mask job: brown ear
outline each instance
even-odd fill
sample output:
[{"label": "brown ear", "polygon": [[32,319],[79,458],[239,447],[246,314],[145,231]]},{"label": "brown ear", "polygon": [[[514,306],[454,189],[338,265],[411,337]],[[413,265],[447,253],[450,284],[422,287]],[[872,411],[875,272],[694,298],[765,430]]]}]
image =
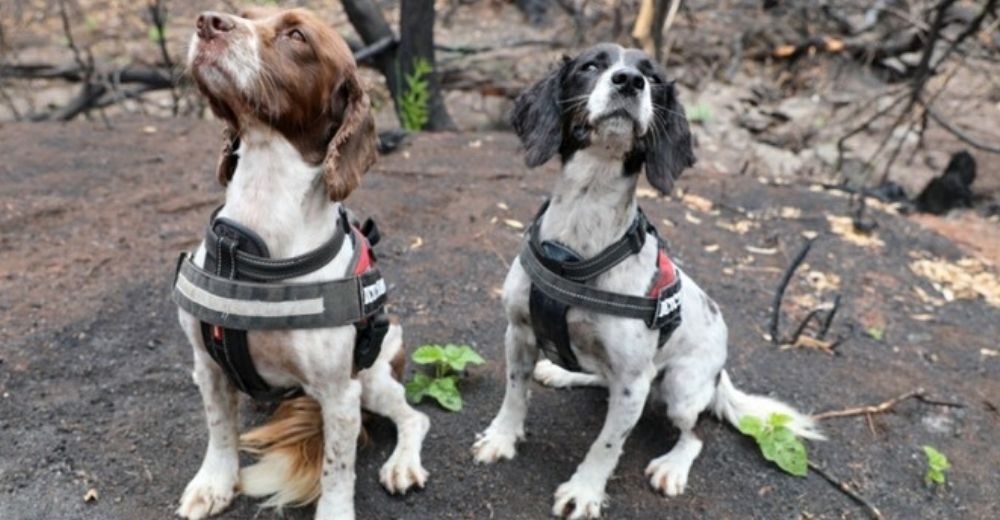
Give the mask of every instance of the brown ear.
[{"label": "brown ear", "polygon": [[330,141],[323,164],[323,177],[331,200],[338,201],[344,200],[360,183],[363,175],[377,160],[377,137],[373,116],[370,109],[370,101],[354,71],[350,71],[347,78],[335,94],[332,101],[335,113],[339,107],[343,107],[339,117],[341,124]]},{"label": "brown ear", "polygon": [[219,182],[222,186],[226,186],[232,178],[235,171],[238,159],[236,152],[239,146],[239,137],[237,131],[227,125],[223,132],[224,139],[224,143],[217,167],[217,174]]}]

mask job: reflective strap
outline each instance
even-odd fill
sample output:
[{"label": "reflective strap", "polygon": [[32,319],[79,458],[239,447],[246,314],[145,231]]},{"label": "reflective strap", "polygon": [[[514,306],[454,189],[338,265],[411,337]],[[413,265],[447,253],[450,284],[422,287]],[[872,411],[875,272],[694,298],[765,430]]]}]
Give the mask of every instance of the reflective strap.
[{"label": "reflective strap", "polygon": [[299,329],[331,327],[352,324],[373,315],[383,306],[386,299],[386,285],[377,269],[372,269],[360,276],[313,283],[259,283],[225,279],[202,270],[188,257],[181,262],[173,293],[173,300],[183,309],[202,321],[227,328],[245,330]]},{"label": "reflective strap", "polygon": [[563,278],[544,267],[530,247],[524,247],[519,256],[521,264],[534,284],[548,296],[567,305],[580,307],[597,312],[642,320],[652,329],[656,321],[656,316],[659,305],[659,299],[627,295],[600,290]]}]

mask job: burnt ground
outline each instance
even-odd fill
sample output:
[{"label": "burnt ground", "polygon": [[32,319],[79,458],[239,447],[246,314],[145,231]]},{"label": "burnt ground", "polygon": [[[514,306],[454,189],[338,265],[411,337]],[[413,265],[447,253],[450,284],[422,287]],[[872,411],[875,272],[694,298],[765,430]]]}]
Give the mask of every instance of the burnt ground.
[{"label": "burnt ground", "polygon": [[[168,291],[177,252],[193,246],[210,211],[223,198],[213,173],[219,130],[210,122],[125,119],[112,132],[97,124],[0,126],[0,519],[169,518],[182,490],[199,465],[206,438],[199,398],[189,375],[189,350],[176,323]],[[964,255],[952,242],[904,218],[875,211],[883,247],[861,246],[830,233],[826,215],[846,212],[846,198],[801,186],[773,186],[749,177],[711,174],[696,167],[680,181],[684,190],[715,202],[715,209],[668,199],[643,199],[643,206],[670,239],[675,259],[721,304],[732,334],[729,369],[736,384],[747,391],[776,394],[811,412],[875,403],[921,386],[935,398],[964,404],[960,409],[909,400],[868,423],[862,416],[824,421],[830,442],[810,444],[810,458],[855,487],[890,518],[997,518],[998,502],[1000,358],[994,355],[1000,330],[1000,310],[976,299],[929,306],[914,291],[937,292],[907,268],[913,258],[929,255],[954,260]],[[426,489],[403,498],[389,497],[377,483],[377,469],[391,450],[395,432],[384,420],[369,425],[374,441],[360,450],[356,504],[360,518],[459,518],[546,519],[555,487],[570,476],[603,422],[606,396],[599,390],[559,391],[537,389],[518,459],[491,467],[475,467],[468,452],[475,433],[486,426],[498,407],[503,393],[502,328],[498,289],[520,236],[504,219],[529,220],[554,180],[555,167],[528,173],[512,136],[498,133],[421,136],[403,151],[383,159],[349,203],[357,212],[377,217],[386,239],[379,247],[384,272],[393,284],[392,310],[403,318],[408,344],[463,341],[480,349],[489,364],[471,369],[462,385],[467,407],[461,414],[449,414],[427,403],[419,407],[433,418],[423,457],[432,477]],[[609,485],[608,518],[864,518],[865,512],[815,473],[801,479],[785,475],[762,459],[751,441],[714,419],[704,418],[697,429],[706,442],[683,498],[665,499],[651,492],[641,472],[648,461],[669,449],[676,436],[662,412],[651,411],[641,420]],[[781,350],[764,339],[771,298],[781,273],[799,247],[805,230],[821,235],[788,293],[785,328],[838,289],[845,299],[831,333],[846,338],[834,356],[808,349]],[[932,444],[950,457],[949,485],[933,490],[924,484],[921,445]],[[249,499],[239,498],[221,518],[272,518]],[[261,421],[266,410],[244,401],[245,423]],[[287,518],[310,518],[309,509],[288,511]],[[97,500],[83,500],[89,489],[97,490]]]}]

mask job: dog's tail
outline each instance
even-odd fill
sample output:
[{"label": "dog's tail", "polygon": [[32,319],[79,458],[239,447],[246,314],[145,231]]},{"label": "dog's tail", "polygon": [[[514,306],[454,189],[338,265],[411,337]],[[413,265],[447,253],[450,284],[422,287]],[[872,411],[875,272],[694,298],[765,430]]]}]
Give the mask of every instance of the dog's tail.
[{"label": "dog's tail", "polygon": [[747,394],[735,388],[724,369],[720,375],[712,403],[712,410],[716,416],[727,421],[737,428],[742,418],[749,416],[756,417],[766,423],[772,414],[782,414],[792,419],[786,425],[796,436],[816,440],[825,440],[825,436],[820,432],[813,418],[776,399],[764,396]]},{"label": "dog's tail", "polygon": [[[256,457],[257,462],[240,470],[240,489],[243,494],[254,497],[269,497],[263,506],[278,508],[306,505],[318,499],[321,493],[320,481],[323,461],[323,423],[320,404],[312,397],[304,396],[282,402],[266,423],[240,436],[240,448]],[[402,343],[401,326],[392,325],[385,336],[377,363],[389,362],[396,380],[401,378],[405,362],[405,354]],[[365,444],[367,437],[363,426],[358,442]]]}]

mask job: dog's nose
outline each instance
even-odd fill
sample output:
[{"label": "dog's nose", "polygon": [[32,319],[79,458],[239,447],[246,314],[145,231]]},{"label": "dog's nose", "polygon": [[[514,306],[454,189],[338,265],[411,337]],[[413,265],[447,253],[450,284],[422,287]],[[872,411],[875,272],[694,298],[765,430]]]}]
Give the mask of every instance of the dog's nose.
[{"label": "dog's nose", "polygon": [[235,26],[233,19],[228,15],[215,12],[203,12],[197,19],[196,25],[199,38],[206,40],[210,40],[223,33],[231,31]]},{"label": "dog's nose", "polygon": [[613,74],[611,80],[616,87],[619,93],[628,96],[632,96],[643,89],[645,85],[645,78],[640,72],[634,69],[625,69],[617,71]]}]

